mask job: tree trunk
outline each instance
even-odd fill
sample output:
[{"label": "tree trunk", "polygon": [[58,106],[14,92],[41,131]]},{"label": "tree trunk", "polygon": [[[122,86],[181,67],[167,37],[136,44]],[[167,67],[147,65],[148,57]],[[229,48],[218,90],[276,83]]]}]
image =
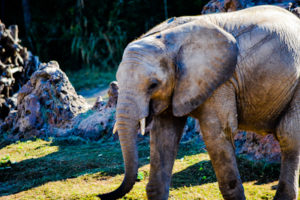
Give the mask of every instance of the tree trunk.
[{"label": "tree trunk", "polygon": [[164,0],[164,7],[165,19],[168,19],[168,11],[167,0]]},{"label": "tree trunk", "polygon": [[27,36],[28,36],[29,32],[30,32],[31,16],[30,11],[30,7],[29,0],[22,0],[23,12],[24,16],[24,20],[25,28]]}]

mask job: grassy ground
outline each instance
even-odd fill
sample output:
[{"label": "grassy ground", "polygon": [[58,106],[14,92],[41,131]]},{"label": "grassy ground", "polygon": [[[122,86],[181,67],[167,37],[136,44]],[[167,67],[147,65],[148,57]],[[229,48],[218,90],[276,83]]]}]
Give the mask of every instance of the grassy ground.
[{"label": "grassy ground", "polygon": [[115,70],[103,72],[101,71],[97,68],[93,69],[84,69],[76,71],[67,71],[66,73],[69,78],[70,81],[76,90],[77,91],[83,91],[92,89],[97,88],[106,88],[109,84],[110,82],[115,80]]},{"label": "grassy ground", "polygon": [[[120,147],[118,143],[102,143],[90,142],[88,143],[72,141],[46,141],[38,139],[34,141],[19,142],[6,146],[0,150],[0,160],[2,157],[2,162],[9,160],[12,164],[3,165],[0,169],[0,200],[13,199],[84,199],[88,200],[95,199],[97,194],[107,192],[113,190],[121,183],[123,176],[123,164]],[[170,199],[205,199],[209,200],[214,199],[222,199],[208,155],[204,148],[203,144],[195,144],[193,142],[179,146],[181,147],[174,167],[172,185],[170,191]],[[251,162],[239,157],[239,166],[244,183],[245,191],[247,199],[272,199],[275,193],[272,187],[276,186],[279,173],[279,165],[275,164],[267,164]],[[146,199],[145,185],[148,181],[149,173],[149,148],[148,141],[144,141],[139,144],[140,167],[139,170],[139,177],[140,181],[136,183],[133,189],[124,199]]]}]

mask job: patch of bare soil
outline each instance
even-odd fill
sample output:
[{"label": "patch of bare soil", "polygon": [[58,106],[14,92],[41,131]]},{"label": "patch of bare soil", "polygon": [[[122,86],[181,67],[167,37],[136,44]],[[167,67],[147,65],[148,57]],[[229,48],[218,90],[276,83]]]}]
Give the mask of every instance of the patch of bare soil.
[{"label": "patch of bare soil", "polygon": [[100,96],[104,99],[108,98],[108,97],[107,93],[108,95],[109,86],[105,87],[97,88],[93,88],[93,89],[79,91],[78,94],[84,97],[88,103],[88,104],[93,105],[94,105],[98,97]]}]

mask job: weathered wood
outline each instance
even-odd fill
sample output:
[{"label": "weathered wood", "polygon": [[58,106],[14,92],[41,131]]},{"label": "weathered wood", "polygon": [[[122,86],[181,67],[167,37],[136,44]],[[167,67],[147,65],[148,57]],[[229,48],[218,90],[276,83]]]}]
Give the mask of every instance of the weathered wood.
[{"label": "weathered wood", "polygon": [[32,73],[37,70],[39,63],[38,58],[33,56],[26,48],[21,46],[19,36],[19,30],[17,25],[10,25],[7,30],[4,25],[0,20],[0,111],[1,113],[0,120],[5,118],[8,114],[8,111],[12,109],[12,107],[8,105],[13,95],[17,92],[22,85],[28,81]]}]

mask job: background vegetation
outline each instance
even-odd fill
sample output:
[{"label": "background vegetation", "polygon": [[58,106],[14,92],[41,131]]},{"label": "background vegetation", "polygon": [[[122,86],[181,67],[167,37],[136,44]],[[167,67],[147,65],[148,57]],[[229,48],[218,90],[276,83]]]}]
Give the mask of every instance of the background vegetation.
[{"label": "background vegetation", "polygon": [[[28,47],[34,54],[39,56],[41,61],[57,60],[63,70],[67,71],[70,76],[79,70],[81,74],[88,76],[95,73],[108,72],[114,73],[120,61],[124,48],[128,43],[168,17],[186,15],[196,15],[201,13],[202,8],[209,0],[178,0],[174,1],[160,0],[103,0],[99,1],[95,0],[66,0],[62,1],[52,0],[45,1],[35,0],[0,0],[1,4],[0,18],[7,26],[13,24],[19,24],[20,36],[23,41],[23,45]],[[78,85],[73,81],[78,89],[84,84]]]}]

